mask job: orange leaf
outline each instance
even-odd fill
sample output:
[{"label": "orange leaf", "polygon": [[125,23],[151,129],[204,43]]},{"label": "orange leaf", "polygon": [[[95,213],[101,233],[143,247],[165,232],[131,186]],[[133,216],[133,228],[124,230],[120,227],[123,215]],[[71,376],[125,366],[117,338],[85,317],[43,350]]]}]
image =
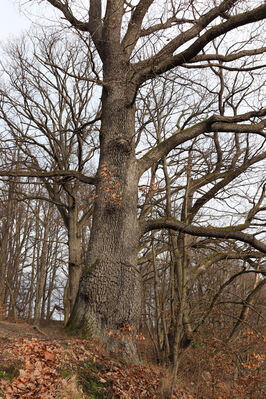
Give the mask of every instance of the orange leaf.
[{"label": "orange leaf", "polygon": [[44,351],[44,356],[45,360],[49,360],[47,361],[51,360],[51,361],[55,360],[55,356],[53,352],[50,352],[46,351],[45,353]]}]

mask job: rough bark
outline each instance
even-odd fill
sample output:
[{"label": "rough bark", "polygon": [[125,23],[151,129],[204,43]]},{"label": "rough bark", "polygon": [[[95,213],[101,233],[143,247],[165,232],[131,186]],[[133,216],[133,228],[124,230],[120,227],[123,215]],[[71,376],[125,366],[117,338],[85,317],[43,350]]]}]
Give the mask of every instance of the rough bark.
[{"label": "rough bark", "polygon": [[[141,304],[141,284],[137,269],[137,258],[139,238],[139,228],[137,218],[137,198],[138,170],[135,155],[134,135],[135,131],[135,113],[134,106],[129,105],[128,97],[131,92],[127,78],[127,66],[121,54],[118,54],[111,45],[105,47],[105,57],[109,58],[109,63],[104,66],[104,80],[108,82],[108,87],[103,89],[102,100],[102,122],[100,136],[101,150],[96,191],[97,196],[93,214],[93,220],[86,264],[81,278],[78,296],[68,324],[68,328],[81,330],[86,335],[95,335],[101,337],[112,351],[123,350],[125,359],[135,362],[139,361],[134,341],[123,339],[111,340],[106,333],[106,329],[118,331],[127,322],[133,329],[137,329],[140,318]],[[110,32],[110,40],[116,40]]]}]

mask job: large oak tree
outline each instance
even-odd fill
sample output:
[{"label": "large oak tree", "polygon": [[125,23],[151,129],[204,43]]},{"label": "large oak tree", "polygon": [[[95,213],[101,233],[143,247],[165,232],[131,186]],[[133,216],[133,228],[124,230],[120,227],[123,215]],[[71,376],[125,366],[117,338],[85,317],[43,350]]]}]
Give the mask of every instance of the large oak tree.
[{"label": "large oak tree", "polygon": [[[259,251],[266,252],[266,245],[247,231],[250,222],[249,215],[242,225],[220,228],[213,226],[201,226],[166,217],[156,220],[146,219],[140,223],[137,216],[138,194],[138,183],[143,174],[159,162],[174,149],[190,140],[207,133],[227,134],[233,132],[255,134],[265,139],[266,109],[262,104],[232,113],[217,107],[217,112],[201,119],[195,124],[189,124],[146,152],[143,156],[137,159],[135,145],[135,101],[140,87],[148,81],[178,68],[209,67],[222,66],[227,70],[244,67],[241,61],[253,56],[258,56],[250,68],[259,69],[262,65],[261,56],[266,50],[261,43],[261,22],[266,16],[266,4],[262,1],[249,2],[244,0],[211,0],[205,3],[190,0],[172,1],[140,0],[136,1],[110,0],[105,1],[91,0],[86,10],[82,2],[66,0],[43,0],[63,13],[63,20],[83,35],[90,35],[102,66],[102,76],[88,74],[87,79],[93,79],[102,89],[101,101],[102,105],[100,136],[100,156],[97,174],[89,181],[97,187],[91,234],[87,254],[86,266],[81,277],[78,296],[69,323],[70,328],[101,336],[107,328],[117,330],[126,322],[137,328],[141,309],[141,284],[137,267],[137,256],[140,237],[145,233],[155,229],[168,229],[177,230],[191,235],[238,240],[249,244]],[[223,38],[222,45],[214,51],[216,38]],[[131,356],[135,357],[133,345],[130,346]],[[232,46],[232,41],[239,41],[237,46]]]}]

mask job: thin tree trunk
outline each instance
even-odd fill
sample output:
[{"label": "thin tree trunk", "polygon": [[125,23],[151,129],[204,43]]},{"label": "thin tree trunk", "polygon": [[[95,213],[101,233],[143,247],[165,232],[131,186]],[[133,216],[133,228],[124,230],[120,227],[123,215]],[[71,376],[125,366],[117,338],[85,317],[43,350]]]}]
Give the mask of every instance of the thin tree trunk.
[{"label": "thin tree trunk", "polygon": [[[73,309],[79,286],[79,283],[82,270],[81,257],[81,241],[78,230],[78,210],[74,203],[73,208],[69,210],[69,225],[68,234],[69,256],[69,281],[68,285],[67,294],[69,305],[69,313]],[[66,318],[65,323],[68,319],[69,315],[66,311]]]},{"label": "thin tree trunk", "polygon": [[52,208],[51,205],[48,210],[48,214],[46,215],[46,219],[44,225],[43,241],[40,256],[38,260],[37,272],[36,291],[36,295],[34,315],[35,323],[39,323],[41,315],[41,304],[43,296],[45,285],[46,274],[47,266],[48,241],[49,235],[49,225]]}]

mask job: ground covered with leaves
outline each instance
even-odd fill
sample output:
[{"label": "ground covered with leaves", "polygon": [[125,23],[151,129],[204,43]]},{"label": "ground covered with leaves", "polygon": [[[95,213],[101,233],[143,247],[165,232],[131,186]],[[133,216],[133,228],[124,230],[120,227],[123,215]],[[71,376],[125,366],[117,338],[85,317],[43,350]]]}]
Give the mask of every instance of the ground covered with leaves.
[{"label": "ground covered with leaves", "polygon": [[[93,398],[136,399],[140,398],[149,399],[160,397],[162,386],[167,377],[161,368],[153,366],[135,366],[127,365],[120,360],[110,357],[98,341],[89,341],[73,337],[68,337],[61,328],[37,328],[25,323],[18,323],[0,322],[0,398],[11,399],[54,399],[80,399]],[[172,397],[174,399],[193,399],[193,397],[181,387],[177,387]]]}]

